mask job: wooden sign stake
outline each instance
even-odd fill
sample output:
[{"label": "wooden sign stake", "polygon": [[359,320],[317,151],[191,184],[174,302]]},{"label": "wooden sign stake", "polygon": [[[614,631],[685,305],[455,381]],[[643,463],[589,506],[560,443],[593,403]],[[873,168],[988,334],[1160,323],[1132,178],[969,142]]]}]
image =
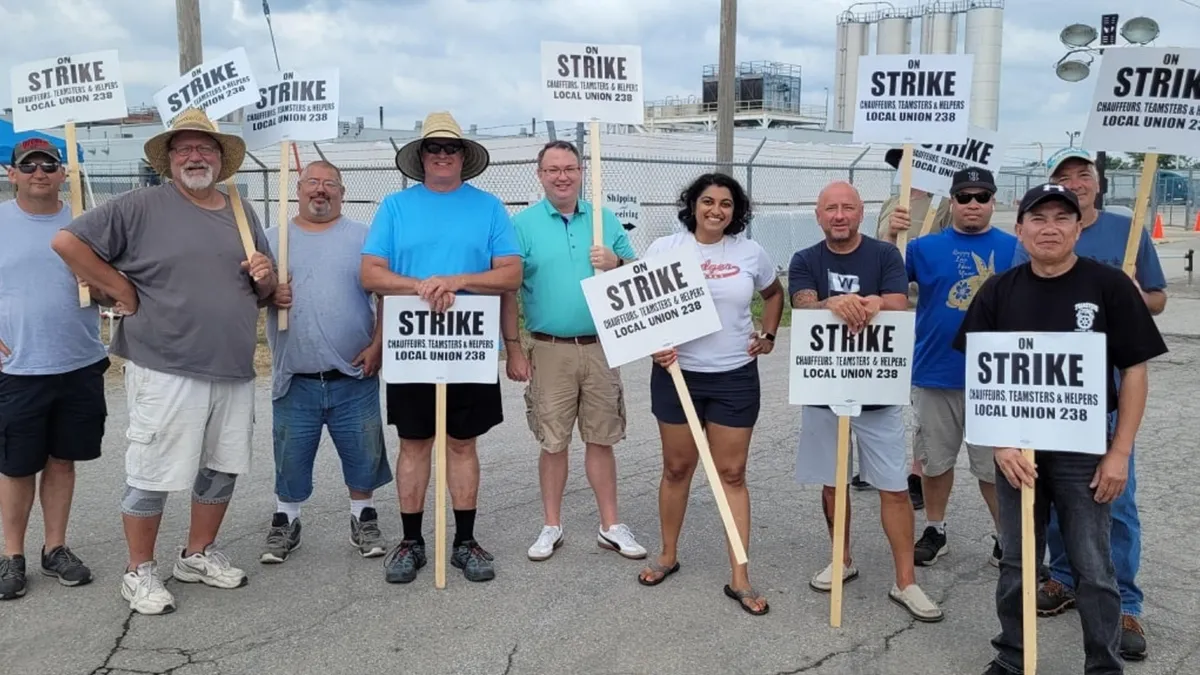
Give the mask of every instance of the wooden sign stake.
[{"label": "wooden sign stake", "polygon": [[1145,153],[1143,163],[1133,217],[1131,223],[1123,261],[1123,271],[1132,278],[1135,274],[1136,260],[1140,241],[1149,204],[1150,195],[1155,183],[1158,164],[1158,153]]},{"label": "wooden sign stake", "polygon": [[[903,152],[900,164],[901,180],[899,198],[899,205],[907,210],[910,210],[910,196],[912,180],[912,165],[914,145],[906,142],[903,146]],[[897,246],[902,256],[906,255],[908,235],[907,230],[898,233],[897,240]]]},{"label": "wooden sign stake", "polygon": [[838,428],[834,484],[835,494],[832,540],[832,564],[830,612],[830,625],[836,628],[841,626],[843,599],[843,578],[845,566],[844,556],[847,513],[847,490],[851,417],[861,414],[861,406],[831,406],[831,410],[838,415]]},{"label": "wooden sign stake", "polygon": [[[72,219],[77,218],[83,213],[82,197],[83,193],[81,180],[80,165],[78,161],[77,136],[76,126],[74,122],[67,122],[64,126],[68,168],[69,190]],[[80,307],[89,307],[92,303],[89,287],[80,279],[78,286],[78,298]]]},{"label": "wooden sign stake", "polygon": [[599,120],[593,118],[589,123],[590,160],[589,164],[592,210],[593,246],[603,246],[603,212],[602,174],[601,143]]},{"label": "wooden sign stake", "polygon": [[943,197],[935,207],[931,199],[930,205],[923,220],[922,226],[920,231],[918,237],[927,235],[931,230],[935,220],[937,213],[945,202],[947,198]]},{"label": "wooden sign stake", "polygon": [[436,425],[435,444],[435,588],[440,590],[446,588],[446,510],[445,497],[447,490],[447,469],[446,465],[447,447],[447,383],[435,383],[435,419]]},{"label": "wooden sign stake", "polygon": [[[1024,672],[1028,675],[1035,675],[1037,666],[1037,627],[1036,622],[1037,562],[1035,553],[1034,504],[1035,496],[1033,488],[1022,485],[1021,490],[1022,516],[1021,534],[1022,550],[1022,595]],[[1034,462],[1034,451],[1030,449],[1022,449],[1022,456],[1032,466]]]},{"label": "wooden sign stake", "polygon": [[[278,276],[281,283],[286,283],[289,278],[289,233],[290,227],[288,215],[289,205],[288,195],[289,187],[289,143],[285,141],[280,144],[279,189],[278,225],[280,229],[279,234]],[[289,313],[287,308],[279,308],[277,315],[278,331],[288,331],[289,320]]]}]

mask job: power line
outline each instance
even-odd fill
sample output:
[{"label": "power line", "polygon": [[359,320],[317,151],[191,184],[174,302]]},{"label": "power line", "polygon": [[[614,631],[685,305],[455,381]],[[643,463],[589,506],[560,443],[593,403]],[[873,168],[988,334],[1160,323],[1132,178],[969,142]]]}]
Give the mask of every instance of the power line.
[{"label": "power line", "polygon": [[1200,4],[1196,3],[1191,0],[1178,0],[1184,4],[1191,6],[1195,8],[1200,9]]}]

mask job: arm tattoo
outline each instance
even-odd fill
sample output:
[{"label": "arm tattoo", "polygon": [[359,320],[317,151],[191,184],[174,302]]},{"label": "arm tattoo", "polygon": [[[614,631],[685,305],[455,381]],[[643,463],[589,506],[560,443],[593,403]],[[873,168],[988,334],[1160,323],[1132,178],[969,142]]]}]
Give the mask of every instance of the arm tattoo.
[{"label": "arm tattoo", "polygon": [[798,309],[810,309],[825,308],[827,301],[818,300],[818,296],[816,291],[811,289],[803,289],[792,294],[791,299],[793,308]]}]

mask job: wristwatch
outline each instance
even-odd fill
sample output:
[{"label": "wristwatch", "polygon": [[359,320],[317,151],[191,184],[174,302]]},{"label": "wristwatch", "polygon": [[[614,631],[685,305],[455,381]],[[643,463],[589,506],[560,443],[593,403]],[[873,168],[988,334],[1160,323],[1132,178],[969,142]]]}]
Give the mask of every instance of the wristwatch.
[{"label": "wristwatch", "polygon": [[775,342],[776,338],[775,334],[766,332],[764,332],[761,337],[773,343]]}]

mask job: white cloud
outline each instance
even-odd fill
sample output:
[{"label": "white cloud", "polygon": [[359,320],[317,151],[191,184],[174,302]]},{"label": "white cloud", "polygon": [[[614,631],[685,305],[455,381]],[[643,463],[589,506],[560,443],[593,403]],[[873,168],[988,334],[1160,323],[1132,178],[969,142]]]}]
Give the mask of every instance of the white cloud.
[{"label": "white cloud", "polygon": [[[638,44],[643,48],[646,100],[701,95],[701,68],[716,63],[721,0],[275,0],[271,14],[281,63],[288,68],[337,66],[341,69],[343,118],[362,116],[372,125],[378,124],[378,106],[384,106],[386,126],[409,129],[430,110],[450,109],[464,126],[518,128],[539,117],[539,42],[543,40]],[[47,50],[119,49],[131,105],[151,102],[153,93],[178,72],[174,4],[163,0],[48,0],[0,8],[0,24],[6,28],[6,47],[0,55],[0,72],[18,63],[50,56]],[[1090,81],[1070,85],[1055,78],[1052,65],[1066,52],[1056,34],[1067,23],[1082,22],[1098,26],[1101,13],[1116,12],[1129,19],[1129,0],[1061,0],[1041,5],[1037,0],[1008,0],[1005,17],[1000,124],[1017,149],[1024,146],[1036,157],[1034,142],[1065,143],[1065,132],[1082,129],[1093,86]],[[847,0],[740,0],[737,60],[768,60],[798,65],[802,68],[804,104],[823,104],[826,86],[833,92],[836,18],[851,3]],[[260,0],[204,0],[202,10],[205,53],[211,55],[244,45],[257,72],[274,71],[275,59]],[[1180,2],[1163,2],[1147,10],[1163,27],[1159,44],[1200,46],[1200,10]],[[8,77],[0,77],[0,101],[11,100]],[[919,21],[914,21],[913,44],[919,44]]]}]

